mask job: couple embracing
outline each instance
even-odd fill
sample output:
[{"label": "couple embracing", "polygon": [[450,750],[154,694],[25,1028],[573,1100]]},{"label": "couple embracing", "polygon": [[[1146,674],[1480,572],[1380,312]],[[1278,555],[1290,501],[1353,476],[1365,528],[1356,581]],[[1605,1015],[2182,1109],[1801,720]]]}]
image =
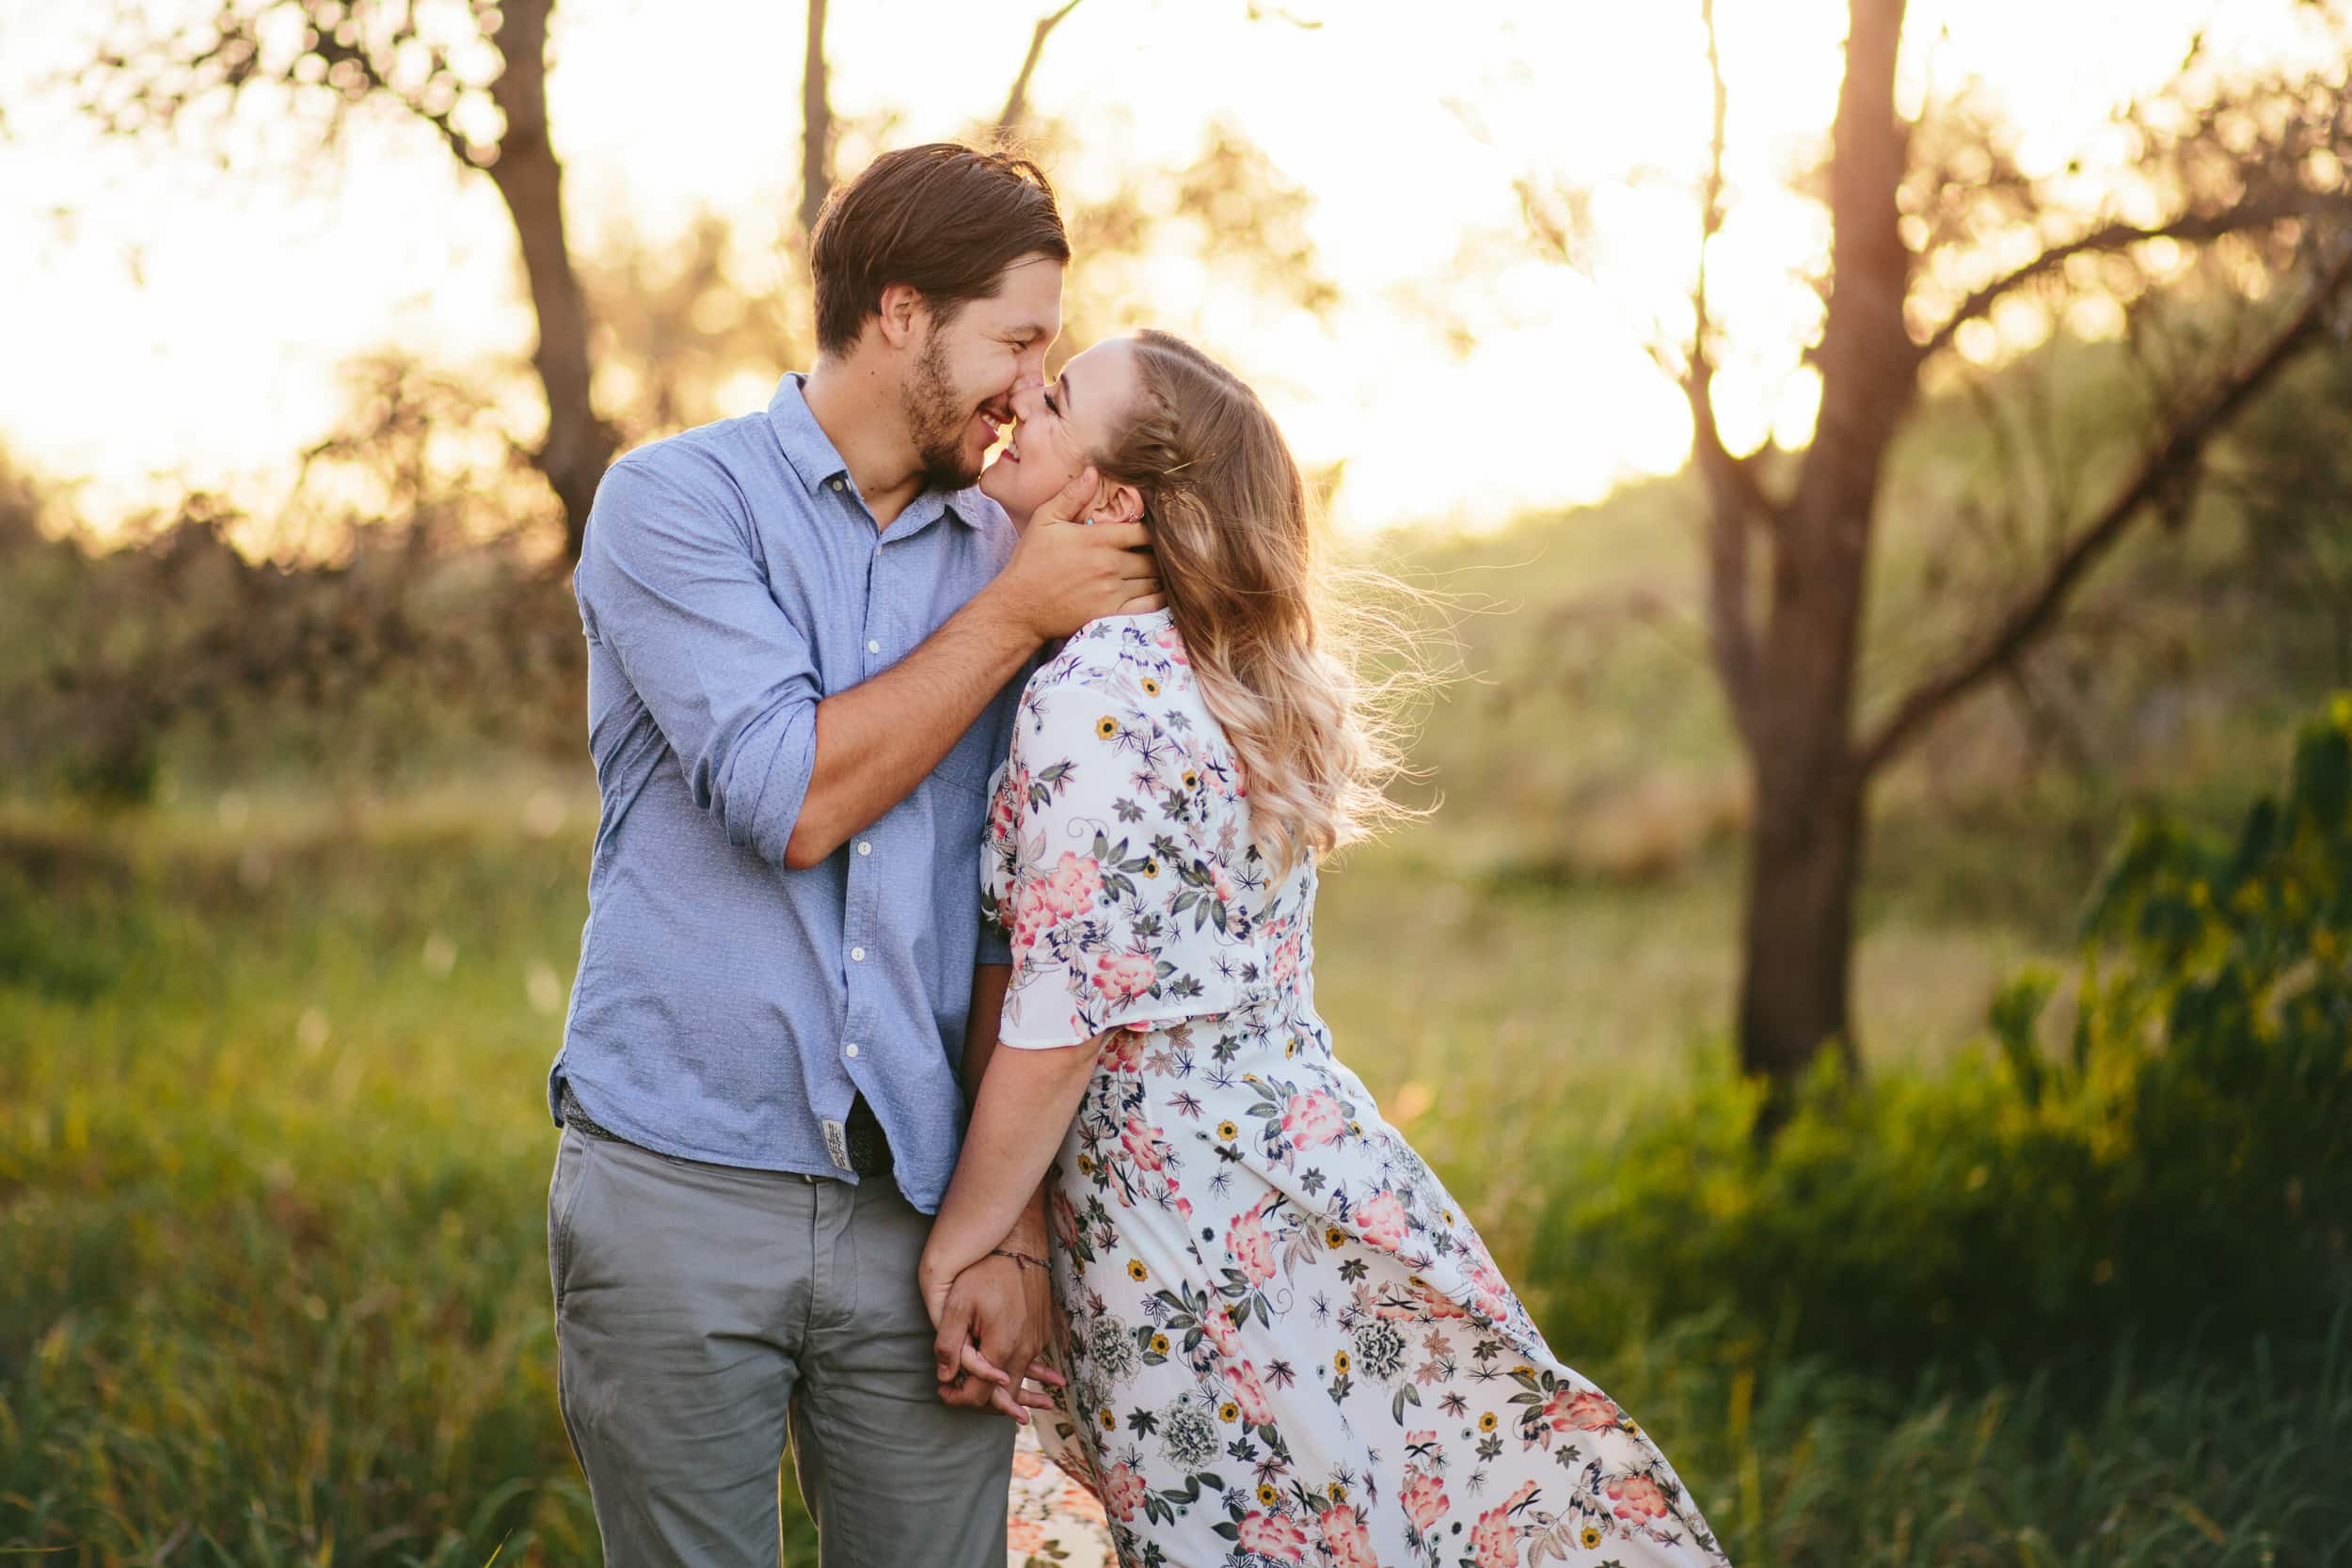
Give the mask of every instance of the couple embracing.
[{"label": "couple embracing", "polygon": [[1097,344],[1045,380],[1070,246],[1046,179],[1025,161],[942,143],[887,154],[832,197],[812,238],[818,360],[755,413],[633,451],[602,482],[575,581],[589,653],[589,731],[601,798],[579,976],[548,1093],[561,1132],[548,1203],[561,1402],[611,1563],[739,1568],[779,1560],[777,1476],[788,1447],[829,1568],[977,1568],[1004,1559],[1015,1433],[1025,1429],[1094,1504],[1062,1515],[1063,1552],[1139,1564],[1712,1564],[1724,1560],[1694,1503],[1644,1431],[1550,1353],[1463,1212],[1339,1059],[1312,1001],[1316,862],[1378,817],[1384,758],[1318,619],[1305,488],[1280,433],[1243,382],[1182,340],[1152,331]]}]

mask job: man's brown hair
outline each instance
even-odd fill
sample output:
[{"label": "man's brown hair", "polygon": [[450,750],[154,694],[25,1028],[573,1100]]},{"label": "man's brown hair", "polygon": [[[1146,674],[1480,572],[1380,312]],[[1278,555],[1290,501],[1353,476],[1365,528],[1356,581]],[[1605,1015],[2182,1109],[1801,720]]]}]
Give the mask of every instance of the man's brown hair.
[{"label": "man's brown hair", "polygon": [[868,317],[879,313],[882,292],[890,284],[902,283],[917,289],[942,325],[970,300],[993,297],[1008,266],[1024,257],[1041,254],[1066,264],[1072,251],[1045,173],[1030,160],[950,143],[931,143],[885,153],[852,180],[830,192],[810,239],[817,335],[821,352],[842,355],[854,346]]}]

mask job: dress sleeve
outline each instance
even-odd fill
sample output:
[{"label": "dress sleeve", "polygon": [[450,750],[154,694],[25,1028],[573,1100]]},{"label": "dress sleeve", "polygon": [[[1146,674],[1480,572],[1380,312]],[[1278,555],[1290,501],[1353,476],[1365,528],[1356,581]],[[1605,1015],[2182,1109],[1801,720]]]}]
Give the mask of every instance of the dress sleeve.
[{"label": "dress sleeve", "polygon": [[1020,710],[1007,763],[992,799],[983,907],[1009,933],[1012,972],[999,1030],[1001,1044],[1032,1050],[1075,1045],[1118,1028],[1148,1030],[1232,1010],[1242,1003],[1245,980],[1255,974],[1235,881],[1185,829],[1184,781],[1192,772],[1179,738],[1117,692],[1073,683],[1028,694]]}]

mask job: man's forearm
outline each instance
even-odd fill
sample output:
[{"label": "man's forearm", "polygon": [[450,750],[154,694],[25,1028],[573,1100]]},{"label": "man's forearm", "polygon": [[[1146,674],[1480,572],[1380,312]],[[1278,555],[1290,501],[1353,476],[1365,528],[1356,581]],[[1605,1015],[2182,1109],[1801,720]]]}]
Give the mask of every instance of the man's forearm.
[{"label": "man's forearm", "polygon": [[787,847],[784,863],[796,869],[816,865],[905,797],[943,757],[1038,645],[1039,638],[993,591],[984,589],[904,659],[889,670],[819,703],[816,712],[816,754],[812,775]]}]

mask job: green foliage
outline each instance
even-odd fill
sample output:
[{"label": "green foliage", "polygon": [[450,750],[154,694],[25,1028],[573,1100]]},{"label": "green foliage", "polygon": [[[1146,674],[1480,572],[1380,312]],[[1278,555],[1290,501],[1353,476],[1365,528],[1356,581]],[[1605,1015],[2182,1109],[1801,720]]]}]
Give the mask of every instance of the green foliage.
[{"label": "green foliage", "polygon": [[420,514],[396,526],[354,526],[340,560],[294,565],[251,560],[237,540],[253,523],[211,497],[195,496],[170,522],[129,546],[97,553],[73,541],[0,531],[0,781],[26,795],[56,793],[107,809],[151,805],[174,773],[252,775],[293,766],[315,776],[402,779],[495,748],[500,756],[573,751],[585,655],[568,583],[506,542],[473,544],[445,536],[435,517]]},{"label": "green foliage", "polygon": [[1640,1282],[1644,1299],[1661,1314],[1716,1306],[1772,1342],[1878,1372],[1967,1366],[1997,1375],[2096,1358],[2120,1339],[2152,1350],[2234,1352],[2261,1336],[2307,1343],[2352,1301],[2352,698],[2340,698],[2303,733],[2283,794],[2256,802],[2233,846],[2153,818],[2130,831],[2089,909],[2074,1024],[2054,1060],[2036,1027],[2058,979],[2030,968],[1999,992],[1991,1010],[1993,1046],[1936,1073],[1892,1071],[1862,1086],[1837,1083],[1829,1065],[1806,1088],[1804,1110],[1766,1152],[1752,1145],[1753,1094],[1742,1085],[1712,1083],[1687,1116],[1652,1123],[1584,1166],[1536,1246],[1538,1281],[1573,1314],[1587,1268]]},{"label": "green foliage", "polygon": [[[249,1564],[572,1563],[595,1560],[594,1522],[555,1409],[542,1205],[552,1139],[539,1090],[580,924],[588,802],[540,779],[499,778],[375,806],[311,791],[112,817],[0,808],[0,1545],[76,1563]],[[1802,1253],[1805,1286],[1915,1303],[1947,1279],[1984,1276],[1980,1293],[1955,1299],[1933,1351],[1947,1355],[2009,1309],[2010,1247],[2062,1248],[2078,1211],[1952,1233],[1987,1115],[2021,1117],[2026,1096],[2000,1062],[1885,1080],[1887,1147],[1839,1141],[1829,1101],[1791,1130],[1813,1151],[1762,1180],[1789,1212],[1780,1232],[1722,1222],[1691,1257],[1692,1205],[1748,1206],[1742,1091],[1715,1077],[1692,1113],[1673,1114],[1690,1061],[1675,1050],[1715,1008],[1724,889],[1666,884],[1556,898],[1481,896],[1478,883],[1406,855],[1410,843],[1355,858],[1329,880],[1319,942],[1323,1005],[1356,1065],[1484,1224],[1559,1351],[1656,1430],[1742,1565],[2325,1561],[2347,1549],[2340,1456],[2352,1433],[2352,1368],[2342,1335],[2261,1360],[2051,1346],[2017,1359],[2017,1377],[1972,1386],[1881,1355],[1820,1354],[1829,1335],[1753,1283]],[[1580,1227],[1533,1237],[1521,1215],[1566,1196]],[[804,1516],[791,1506],[788,1562],[814,1560]],[[2044,1117],[2081,1101],[2053,1062]],[[1394,961],[1398,910],[1413,910],[1414,964]],[[1780,1246],[1752,1267],[1724,1249]],[[2005,1170],[1987,1188],[2027,1194]]]}]

